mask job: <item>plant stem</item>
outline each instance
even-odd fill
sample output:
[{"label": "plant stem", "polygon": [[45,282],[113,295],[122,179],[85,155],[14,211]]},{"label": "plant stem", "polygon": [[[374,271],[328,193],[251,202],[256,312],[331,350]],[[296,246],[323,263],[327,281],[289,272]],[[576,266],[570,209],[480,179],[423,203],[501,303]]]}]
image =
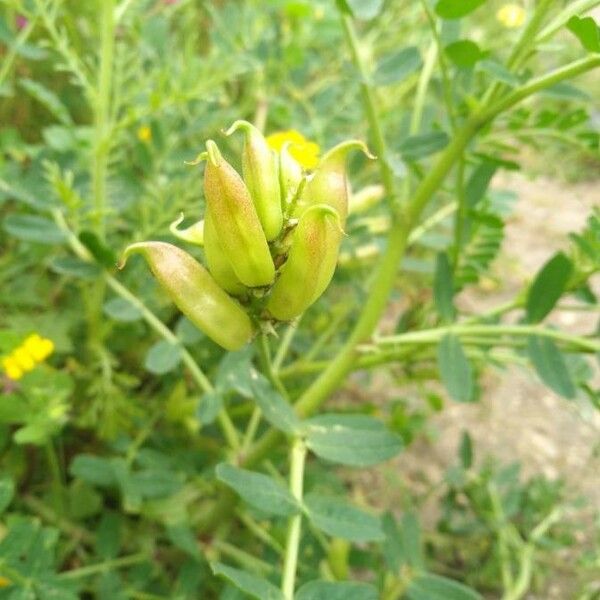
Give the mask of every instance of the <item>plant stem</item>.
[{"label": "plant stem", "polygon": [[60,463],[52,440],[49,440],[46,444],[45,448],[48,462],[48,466],[52,475],[52,487],[53,507],[55,512],[58,516],[60,518],[65,515],[64,499],[64,491],[63,480]]},{"label": "plant stem", "polygon": [[352,17],[347,14],[341,14],[342,25],[354,65],[359,71],[361,78],[360,87],[364,106],[375,152],[380,160],[380,166],[382,181],[388,196],[388,200],[391,204],[395,201],[394,184],[394,176],[387,159],[387,147],[382,127],[376,107],[375,92],[369,82],[370,77],[366,64],[360,51],[359,44]]},{"label": "plant stem", "polygon": [[140,553],[134,555],[118,558],[68,571],[58,574],[59,579],[78,579],[105,572],[113,572],[115,569],[127,567],[145,561],[149,559],[149,555],[145,553]]},{"label": "plant stem", "polygon": [[105,236],[106,186],[108,152],[110,145],[109,122],[112,93],[112,76],[115,36],[114,9],[114,0],[102,0],[101,5],[101,39],[98,81],[95,103],[95,134],[92,167],[92,188],[93,192],[95,232],[102,241]]},{"label": "plant stem", "polygon": [[[288,522],[288,526],[282,580],[281,589],[286,600],[293,600],[301,532],[302,514],[300,513],[291,517]],[[293,441],[290,453],[290,492],[300,505],[303,498],[303,487],[305,462],[307,450],[303,440],[298,438]]]},{"label": "plant stem", "polygon": [[282,365],[287,355],[291,343],[295,334],[298,329],[298,322],[301,317],[299,317],[298,321],[288,326],[279,345],[273,361],[273,368],[275,372],[278,372]]}]

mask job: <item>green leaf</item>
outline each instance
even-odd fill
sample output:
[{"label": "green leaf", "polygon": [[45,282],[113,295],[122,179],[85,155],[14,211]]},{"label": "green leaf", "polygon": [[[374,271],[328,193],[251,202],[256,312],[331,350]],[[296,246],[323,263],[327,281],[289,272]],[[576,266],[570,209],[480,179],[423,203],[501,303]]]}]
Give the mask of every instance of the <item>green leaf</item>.
[{"label": "green leaf", "polygon": [[538,273],[530,287],[526,302],[526,317],[528,322],[533,323],[543,320],[553,308],[562,295],[565,290],[573,269],[573,266],[569,258],[562,252],[558,252],[548,261],[544,265]]},{"label": "green leaf", "polygon": [[583,18],[573,15],[567,23],[567,27],[579,40],[582,45],[587,51],[596,53],[600,52],[600,28],[595,21],[593,17],[589,16]]},{"label": "green leaf", "polygon": [[100,271],[97,265],[87,262],[75,257],[62,257],[52,259],[49,266],[52,271],[58,274],[88,280],[93,280],[98,278],[100,274]]},{"label": "green leaf", "polygon": [[272,478],[266,475],[238,468],[226,463],[222,463],[216,466],[216,475],[218,479],[232,488],[249,504],[262,511],[277,516],[290,516],[298,513],[300,508],[297,502],[287,489],[278,483]]},{"label": "green leaf", "polygon": [[385,425],[376,419],[361,415],[343,415],[329,414],[319,416],[305,421],[307,447],[319,457],[332,462],[352,466],[370,466],[385,461],[399,453],[402,448],[402,442],[400,438],[386,429]]},{"label": "green leaf", "polygon": [[65,235],[52,220],[34,215],[24,214],[11,214],[4,219],[3,226],[5,231],[9,234],[24,241],[33,242],[52,245],[61,243],[65,241]]},{"label": "green leaf", "polygon": [[472,441],[471,437],[467,431],[464,431],[462,435],[460,444],[459,453],[461,461],[463,468],[468,469],[472,467],[473,461],[473,448]]},{"label": "green leaf", "polygon": [[461,68],[470,69],[474,67],[478,61],[482,60],[486,55],[475,42],[468,40],[459,40],[445,47],[445,52],[450,60],[457,66]]},{"label": "green leaf", "polygon": [[199,420],[203,425],[207,425],[215,421],[215,420],[223,406],[223,402],[222,393],[217,390],[203,394],[198,405],[197,416]]},{"label": "green leaf", "polygon": [[102,241],[98,237],[93,231],[85,230],[79,234],[78,238],[94,258],[98,264],[108,269],[114,268],[117,263],[117,258],[113,250]]},{"label": "green leaf", "polygon": [[453,321],[455,317],[455,308],[453,303],[454,293],[454,286],[452,270],[446,253],[437,253],[433,290],[435,305],[437,312],[444,321],[449,322]]},{"label": "green leaf", "polygon": [[560,395],[566,398],[571,399],[575,397],[576,390],[564,358],[562,354],[554,342],[549,337],[535,336],[530,336],[527,349],[529,357],[537,373],[542,381],[550,388]]},{"label": "green leaf", "polygon": [[421,57],[418,48],[414,47],[407,47],[383,57],[378,64],[373,77],[374,85],[383,86],[394,84],[403,80],[416,71],[421,67],[422,63]]},{"label": "green leaf", "polygon": [[384,539],[384,535],[380,519],[346,503],[340,499],[313,494],[308,494],[305,499],[306,516],[317,528],[331,536],[358,542],[377,541]]},{"label": "green leaf", "polygon": [[106,302],[103,307],[103,312],[115,321],[124,322],[133,322],[142,319],[142,314],[138,307],[134,306],[131,302],[123,298],[115,297]]},{"label": "green leaf", "polygon": [[69,470],[72,476],[77,477],[91,484],[103,487],[108,487],[114,485],[116,481],[114,470],[110,460],[92,455],[78,454],[71,463]]},{"label": "green leaf", "polygon": [[144,362],[144,367],[149,371],[155,374],[160,375],[167,373],[175,369],[181,361],[181,351],[179,347],[165,340],[161,340],[152,345],[146,355]]},{"label": "green leaf", "polygon": [[376,17],[380,12],[384,2],[384,0],[344,0],[351,12],[356,18],[364,20],[370,20]]},{"label": "green leaf", "polygon": [[292,434],[296,432],[300,429],[300,422],[293,409],[289,403],[276,391],[265,377],[252,368],[250,383],[253,398],[262,411],[264,417],[274,427],[285,433]]},{"label": "green leaf", "polygon": [[413,162],[419,160],[435,153],[446,147],[449,141],[448,135],[444,132],[440,131],[434,131],[414,136],[410,136],[402,141],[400,145],[399,150],[403,159],[408,162]]},{"label": "green leaf", "polygon": [[61,122],[65,125],[72,125],[72,120],[68,111],[63,103],[55,93],[34,80],[22,78],[19,81],[19,85],[27,91],[31,96],[39,102]]},{"label": "green leaf", "polygon": [[408,512],[403,515],[399,526],[391,513],[386,514],[383,519],[383,527],[386,538],[383,547],[384,556],[389,569],[394,572],[398,572],[403,565],[407,565],[417,572],[424,568],[424,560],[421,539],[421,530],[419,522],[416,516]]},{"label": "green leaf", "polygon": [[471,402],[474,392],[473,376],[471,366],[465,354],[461,343],[458,337],[453,334],[448,334],[440,340],[438,351],[438,365],[442,381],[451,397],[456,400],[462,402]]},{"label": "green leaf", "polygon": [[363,583],[345,582],[311,581],[302,586],[295,595],[295,600],[377,600],[379,596],[376,588],[371,585]]},{"label": "green leaf", "polygon": [[285,600],[281,591],[267,580],[248,573],[244,571],[230,567],[218,562],[215,562],[210,564],[214,575],[223,577],[229,581],[240,590],[258,600]]},{"label": "green leaf", "polygon": [[0,514],[2,514],[10,504],[14,495],[15,487],[13,479],[7,475],[2,475],[0,478]]},{"label": "green leaf", "polygon": [[433,574],[422,574],[413,579],[409,585],[407,592],[407,596],[409,600],[483,600],[482,596],[477,592],[458,582]]},{"label": "green leaf", "polygon": [[253,349],[250,344],[247,347],[239,351],[227,353],[219,364],[216,379],[216,388],[225,393],[236,392],[248,398],[252,398],[251,374],[253,370],[252,361]]},{"label": "green leaf", "polygon": [[498,163],[490,161],[483,161],[474,169],[469,178],[465,187],[465,196],[467,204],[470,208],[474,208],[484,197],[489,187],[491,181],[498,168]]},{"label": "green leaf", "polygon": [[484,4],[486,0],[439,0],[435,8],[435,12],[443,19],[456,19],[461,18],[472,12]]}]

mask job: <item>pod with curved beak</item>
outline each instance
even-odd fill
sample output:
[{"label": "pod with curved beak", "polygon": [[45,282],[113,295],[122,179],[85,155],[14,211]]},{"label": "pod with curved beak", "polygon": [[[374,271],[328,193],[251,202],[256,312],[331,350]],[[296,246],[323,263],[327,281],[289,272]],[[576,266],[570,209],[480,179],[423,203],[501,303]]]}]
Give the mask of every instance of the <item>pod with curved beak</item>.
[{"label": "pod with curved beak", "polygon": [[224,348],[233,351],[239,349],[249,342],[253,334],[252,322],[242,307],[222,289],[204,267],[189,254],[175,246],[164,242],[149,241],[132,244],[126,248],[119,266],[123,268],[129,256],[134,253],[141,253],[161,286],[183,314],[212,340]]}]

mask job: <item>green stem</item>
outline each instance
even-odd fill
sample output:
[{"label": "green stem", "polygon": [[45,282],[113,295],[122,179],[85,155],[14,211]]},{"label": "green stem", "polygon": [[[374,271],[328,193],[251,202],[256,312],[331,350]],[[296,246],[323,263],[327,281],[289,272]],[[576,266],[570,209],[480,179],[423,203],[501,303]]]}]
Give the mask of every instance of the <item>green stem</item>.
[{"label": "green stem", "polygon": [[[286,600],[293,600],[301,533],[302,513],[289,517],[282,580],[281,589]],[[303,497],[304,469],[307,450],[303,440],[299,438],[294,440],[290,453],[290,491],[294,498],[301,504]]]},{"label": "green stem", "polygon": [[62,579],[75,579],[87,577],[101,573],[111,572],[119,568],[123,568],[149,560],[150,556],[146,553],[139,553],[134,555],[118,558],[68,571],[59,574],[58,577]]},{"label": "green stem", "polygon": [[463,243],[465,223],[467,212],[466,198],[464,185],[465,169],[465,158],[462,153],[457,161],[456,178],[456,186],[457,210],[455,214],[454,233],[454,239],[453,252],[451,264],[454,272],[456,272],[459,266],[460,253]]},{"label": "green stem", "polygon": [[288,325],[277,350],[273,363],[273,368],[275,372],[278,372],[282,365],[285,359],[294,336],[298,329],[298,322],[301,318],[301,315],[295,323]]},{"label": "green stem", "polygon": [[387,147],[383,133],[383,129],[377,112],[374,88],[369,83],[369,72],[360,49],[352,17],[343,13],[341,18],[343,29],[352,58],[354,64],[361,76],[360,88],[364,107],[369,125],[374,150],[379,159],[382,181],[387,193],[389,202],[393,203],[395,199],[394,182],[394,176],[387,159]]},{"label": "green stem", "polygon": [[496,116],[512,107],[524,99],[540,91],[567,79],[572,78],[585,72],[600,66],[600,55],[595,55],[591,55],[568,64],[546,74],[533,79],[522,86],[514,90],[501,99],[484,110],[480,117],[483,123],[493,120]]},{"label": "green stem", "polygon": [[60,463],[52,440],[49,440],[46,445],[46,454],[50,471],[52,475],[52,493],[54,510],[60,519],[65,514],[64,499],[64,489],[63,480]]},{"label": "green stem", "polygon": [[510,555],[506,533],[506,521],[502,505],[501,499],[494,483],[488,484],[488,492],[494,517],[498,539],[500,565],[503,587],[505,591],[513,589],[513,575]]},{"label": "green stem", "polygon": [[100,58],[95,107],[95,141],[92,165],[92,191],[94,206],[94,214],[95,230],[100,239],[105,238],[106,188],[108,152],[110,145],[110,126],[109,122],[112,93],[112,77],[115,37],[114,6],[114,0],[102,0],[101,5],[101,13],[100,17],[101,27]]}]

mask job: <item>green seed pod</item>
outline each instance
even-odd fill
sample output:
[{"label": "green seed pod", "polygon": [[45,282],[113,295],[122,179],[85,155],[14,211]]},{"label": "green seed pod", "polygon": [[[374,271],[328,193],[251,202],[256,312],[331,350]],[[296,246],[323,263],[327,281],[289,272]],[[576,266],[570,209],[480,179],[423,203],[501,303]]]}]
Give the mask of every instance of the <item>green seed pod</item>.
[{"label": "green seed pod", "polygon": [[273,286],[266,308],[275,319],[284,321],[292,319],[301,314],[320,297],[330,283],[334,273],[343,232],[340,225],[340,216],[334,208],[325,204],[318,204],[310,207],[303,213],[293,234],[292,243],[287,260],[281,269],[281,274]]},{"label": "green seed pod", "polygon": [[174,236],[183,241],[197,245],[202,246],[204,245],[204,220],[201,220],[184,229],[179,229],[178,227],[185,218],[182,212],[179,217],[169,226],[169,230]]},{"label": "green seed pod", "polygon": [[210,338],[225,349],[232,351],[239,349],[249,342],[253,334],[253,328],[250,319],[242,307],[222,290],[205,268],[189,254],[175,246],[167,243],[150,241],[132,244],[126,248],[119,266],[123,268],[127,259],[132,253],[139,252],[144,256],[157,280],[182,313]]},{"label": "green seed pod", "polygon": [[290,153],[289,150],[290,142],[286,142],[281,149],[279,153],[279,178],[281,190],[282,204],[285,212],[286,212],[300,185],[303,175],[303,171],[302,167]]},{"label": "green seed pod", "polygon": [[206,144],[208,157],[204,178],[205,196],[214,226],[225,255],[237,276],[243,284],[249,287],[257,287],[269,285],[273,282],[275,274],[274,266],[266,239],[248,190],[242,179],[235,170],[221,155],[216,144],[211,139]]},{"label": "green seed pod", "polygon": [[204,228],[204,248],[206,263],[211,274],[215,280],[224,290],[233,295],[239,296],[244,294],[247,290],[236,275],[224,252],[211,218],[209,211],[205,211]]},{"label": "green seed pod", "polygon": [[282,208],[276,155],[268,145],[263,135],[257,128],[247,121],[238,120],[227,131],[226,136],[242,128],[246,136],[242,153],[242,165],[243,177],[248,189],[267,240],[271,241],[277,238],[281,230],[283,222]]},{"label": "green seed pod", "polygon": [[368,157],[373,158],[363,141],[351,140],[339,144],[330,150],[323,156],[312,177],[307,182],[295,213],[299,217],[307,207],[316,204],[326,204],[334,208],[339,214],[343,227],[348,213],[348,202],[349,190],[346,172],[346,158],[349,151],[355,149],[361,149]]}]

